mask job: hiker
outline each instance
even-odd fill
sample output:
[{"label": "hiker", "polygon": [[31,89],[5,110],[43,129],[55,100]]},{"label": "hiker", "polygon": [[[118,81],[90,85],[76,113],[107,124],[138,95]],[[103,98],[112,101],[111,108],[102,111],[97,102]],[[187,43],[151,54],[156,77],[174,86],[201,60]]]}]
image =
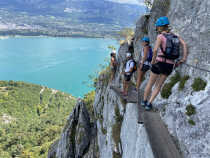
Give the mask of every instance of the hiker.
[{"label": "hiker", "polygon": [[142,80],[146,72],[150,69],[151,65],[152,57],[153,54],[152,49],[150,45],[150,39],[148,37],[144,37],[143,39],[142,37],[142,47],[143,47],[140,57],[141,55],[141,60],[140,62],[137,70],[138,70],[137,82],[136,87],[136,91],[138,90],[141,85]]},{"label": "hiker", "polygon": [[133,73],[135,72],[136,68],[136,63],[133,58],[131,53],[127,53],[126,56],[126,61],[125,70],[121,73],[124,74],[123,89],[123,91],[121,93],[125,96],[129,95],[128,94],[129,83],[131,79]]},{"label": "hiker", "polygon": [[[160,17],[156,22],[156,29],[159,35],[157,37],[153,53],[152,63],[151,61],[152,66],[149,80],[145,89],[144,94],[144,99],[142,103],[141,104],[146,108],[144,109],[148,110],[152,109],[152,103],[160,91],[162,86],[167,78],[172,72],[175,64],[175,61],[179,58],[180,54],[180,46],[184,47],[183,48],[183,54],[182,58],[179,63],[182,63],[186,61],[187,55],[187,48],[186,44],[182,38],[170,32],[169,25],[169,19],[166,17]],[[155,88],[153,90],[149,99],[148,101],[148,98],[150,95],[151,90],[154,84],[155,84]]]},{"label": "hiker", "polygon": [[110,55],[111,57],[110,65],[111,69],[111,81],[114,79],[117,68],[117,61],[116,56],[116,52],[114,49]]}]

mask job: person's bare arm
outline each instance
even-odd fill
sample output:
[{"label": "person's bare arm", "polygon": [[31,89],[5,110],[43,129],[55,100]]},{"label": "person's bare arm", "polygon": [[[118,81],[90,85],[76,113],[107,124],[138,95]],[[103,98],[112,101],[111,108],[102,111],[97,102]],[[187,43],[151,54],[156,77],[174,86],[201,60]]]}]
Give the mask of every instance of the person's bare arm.
[{"label": "person's bare arm", "polygon": [[161,44],[161,38],[159,37],[157,37],[155,45],[153,52],[153,56],[151,64],[155,64],[156,59],[157,55],[157,52]]},{"label": "person's bare arm", "polygon": [[179,39],[181,43],[181,44],[183,47],[183,56],[180,62],[181,63],[185,62],[187,58],[188,53],[187,52],[187,46],[184,40],[180,37],[179,38]]}]

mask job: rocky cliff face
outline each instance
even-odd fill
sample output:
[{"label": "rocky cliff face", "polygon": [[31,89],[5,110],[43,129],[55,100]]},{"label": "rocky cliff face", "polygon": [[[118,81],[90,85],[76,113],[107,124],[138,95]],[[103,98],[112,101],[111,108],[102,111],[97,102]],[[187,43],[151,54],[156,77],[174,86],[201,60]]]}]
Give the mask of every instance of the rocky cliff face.
[{"label": "rocky cliff face", "polygon": [[[206,69],[209,69],[210,56],[209,49],[210,45],[209,26],[210,2],[207,0],[200,1],[194,0],[187,1],[187,0],[180,1],[176,0],[171,1],[167,0],[155,0],[150,15],[143,16],[137,23],[135,34],[134,47],[135,58],[138,59],[141,48],[139,39],[148,34],[150,38],[154,41],[156,37],[154,25],[157,18],[161,16],[168,15],[170,19],[174,32],[182,36],[188,45],[189,55],[187,62],[188,65],[182,65],[176,70],[182,76],[190,75],[183,88],[180,88],[181,80],[171,87],[172,94],[165,100],[160,94],[155,101],[155,106],[159,109],[162,119],[165,123],[170,133],[173,137],[184,158],[210,158],[210,106],[210,73],[188,66],[191,65]],[[118,54],[118,60],[120,64],[116,73],[115,80],[111,83],[107,83],[109,76],[107,73],[100,75],[96,87],[96,92],[95,101],[93,106],[96,124],[90,123],[87,111],[84,104],[80,102],[71,115],[63,132],[59,141],[53,144],[49,152],[49,158],[73,158],[84,157],[93,158],[97,157],[104,158],[154,158],[147,134],[143,125],[137,124],[137,104],[125,103],[109,86],[114,85],[120,87],[122,86],[122,76],[120,75],[129,45],[126,43],[120,47]],[[206,84],[205,89],[196,92],[192,85],[199,76]],[[142,90],[148,80],[143,81]],[[166,82],[171,82],[169,78]],[[201,85],[200,80],[197,85]],[[135,76],[132,81],[135,82]],[[175,72],[171,75],[174,76]]]}]

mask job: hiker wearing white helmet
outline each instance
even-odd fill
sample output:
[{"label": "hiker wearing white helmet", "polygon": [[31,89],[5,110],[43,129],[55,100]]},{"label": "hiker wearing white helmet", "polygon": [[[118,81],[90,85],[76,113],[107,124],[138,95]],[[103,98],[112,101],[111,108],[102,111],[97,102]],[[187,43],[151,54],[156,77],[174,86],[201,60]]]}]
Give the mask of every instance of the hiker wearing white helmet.
[{"label": "hiker wearing white helmet", "polygon": [[128,94],[128,88],[130,80],[131,80],[132,74],[136,71],[137,67],[136,68],[136,63],[132,57],[132,54],[131,53],[127,53],[126,56],[126,62],[125,69],[122,73],[124,74],[123,89],[123,91],[121,93],[125,96],[129,95]]},{"label": "hiker wearing white helmet", "polygon": [[116,52],[117,51],[113,50],[110,55],[111,57],[110,65],[111,71],[111,77],[110,81],[112,81],[114,79],[117,68],[117,61],[116,56]]}]

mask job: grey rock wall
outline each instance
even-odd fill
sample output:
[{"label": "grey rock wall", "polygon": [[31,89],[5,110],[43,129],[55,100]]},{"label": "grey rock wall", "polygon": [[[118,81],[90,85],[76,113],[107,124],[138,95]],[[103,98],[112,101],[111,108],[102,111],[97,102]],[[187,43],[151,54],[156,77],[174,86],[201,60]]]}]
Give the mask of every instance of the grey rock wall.
[{"label": "grey rock wall", "polygon": [[[180,73],[183,76],[189,74],[190,78],[185,85],[185,87],[182,91],[178,90],[179,82],[172,88],[172,95],[167,99],[163,99],[160,94],[154,102],[155,106],[161,110],[161,115],[163,120],[168,127],[169,131],[174,138],[183,154],[183,157],[188,158],[205,158],[210,157],[210,145],[209,141],[210,130],[209,126],[210,122],[209,120],[210,100],[209,90],[210,82],[210,73],[191,67],[182,64],[176,71]],[[206,0],[169,0],[171,1],[163,0],[155,0],[150,15],[143,16],[137,23],[135,38],[135,53],[136,59],[138,59],[141,48],[139,39],[148,34],[152,42],[153,47],[157,35],[155,31],[155,22],[158,17],[163,16],[168,16],[170,20],[172,31],[182,37],[188,45],[188,58],[186,63],[202,69],[210,70],[210,22],[210,1]],[[196,77],[200,77],[207,82],[207,86],[204,91],[196,92],[192,90],[192,85]],[[186,107],[191,104],[196,107],[196,114],[192,116],[186,116]],[[142,90],[143,90],[149,76],[148,74],[147,77],[142,86]],[[194,126],[188,123],[189,120],[193,120],[196,125]],[[170,78],[166,82],[170,82]]]},{"label": "grey rock wall", "polygon": [[[112,83],[106,82],[110,79],[108,74],[101,74],[96,85],[96,93],[94,105],[93,105],[96,123],[91,123],[86,109],[83,103],[78,103],[68,120],[60,139],[53,144],[49,151],[49,158],[77,158],[81,157],[88,158],[152,158],[154,157],[150,146],[144,126],[137,124],[137,104],[127,104],[109,87],[112,85],[122,88],[122,77],[121,73],[123,68],[126,53],[128,50],[129,45],[126,43],[120,46],[117,59],[119,63],[115,79]],[[179,82],[173,87],[171,96],[167,99],[163,99],[160,94],[154,102],[154,106],[160,110],[160,114],[175,142],[182,153],[184,158],[210,158],[210,75],[208,72],[202,71],[182,64],[177,70],[182,76],[189,75],[190,79],[186,82],[185,87],[181,92],[178,88]],[[161,16],[168,16],[171,22],[172,31],[183,37],[188,46],[189,54],[187,61],[188,64],[210,70],[210,15],[210,0],[155,0],[150,14],[141,17],[136,25],[134,41],[134,58],[139,61],[139,55],[141,51],[140,39],[145,35],[149,36],[153,46],[157,35],[155,31],[155,20]],[[192,86],[195,77],[201,77],[207,84],[206,89],[198,92],[193,91]],[[186,107],[191,103],[196,109],[196,114],[189,116],[186,115]],[[148,80],[149,72],[146,78],[142,85],[141,90],[143,90]],[[189,120],[194,120],[195,126],[189,124]],[[131,81],[136,82],[136,74]],[[166,82],[170,82],[170,78],[175,72],[169,78]]]},{"label": "grey rock wall", "polygon": [[[150,145],[144,127],[138,124],[137,123],[137,109],[136,104],[126,104],[110,87],[111,85],[119,87],[122,87],[122,75],[120,74],[123,68],[126,53],[128,50],[128,44],[125,44],[120,47],[118,54],[118,58],[119,66],[115,78],[115,80],[107,85],[103,85],[103,81],[107,76],[101,75],[97,84],[96,94],[94,106],[96,118],[98,118],[97,122],[98,132],[98,143],[100,154],[100,158],[117,157],[129,158],[127,157],[137,158],[142,157],[153,158],[153,154],[152,154]],[[117,115],[116,110],[119,110],[119,113]]]},{"label": "grey rock wall", "polygon": [[83,102],[79,100],[75,108],[68,119],[67,122],[66,126],[65,126],[61,135],[61,138],[53,144],[52,145],[48,153],[48,158],[94,158],[98,157],[96,136],[97,134],[96,124],[90,122],[90,120],[88,112]]},{"label": "grey rock wall", "polygon": [[145,158],[143,157],[150,158],[154,158],[154,156],[149,143],[148,142],[148,137],[144,127],[144,125],[140,124],[137,123],[138,114],[137,111],[137,105],[131,103],[126,105],[126,111],[124,115],[124,119],[122,124],[121,135],[122,148],[123,152],[122,158],[126,158],[130,157],[135,158]]}]

